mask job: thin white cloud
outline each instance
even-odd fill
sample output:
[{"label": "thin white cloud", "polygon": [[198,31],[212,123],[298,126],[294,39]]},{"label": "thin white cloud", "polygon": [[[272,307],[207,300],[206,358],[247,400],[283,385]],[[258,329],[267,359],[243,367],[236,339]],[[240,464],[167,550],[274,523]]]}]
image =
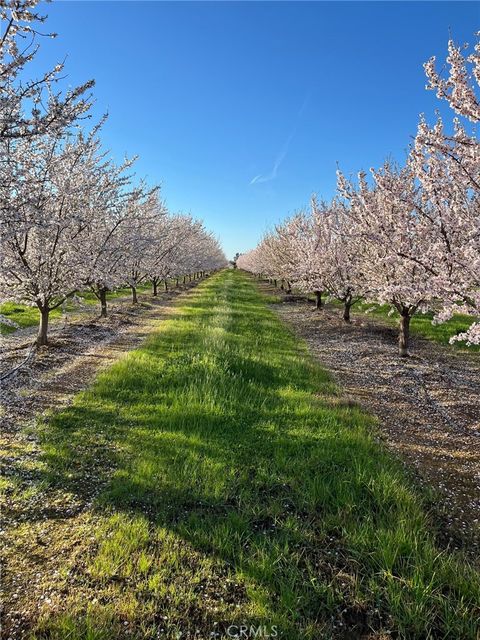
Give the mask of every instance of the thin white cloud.
[{"label": "thin white cloud", "polygon": [[250,181],[250,185],[268,182],[277,178],[278,170],[287,155],[290,144],[296,132],[296,125],[294,129],[288,138],[282,149],[275,159],[273,166],[270,172],[264,175],[260,174],[256,176]]},{"label": "thin white cloud", "polygon": [[281,150],[275,159],[272,169],[268,174],[258,174],[250,181],[249,185],[264,183],[274,180],[277,176],[280,167],[287,155],[291,143],[296,133],[299,120],[303,114],[310,96],[307,94],[297,114],[296,122],[294,127],[287,139]]},{"label": "thin white cloud", "polygon": [[287,154],[288,149],[288,145],[282,152],[278,154],[271,171],[265,175],[260,174],[256,176],[251,180],[250,185],[255,184],[268,182],[275,179],[277,176],[278,170],[281,165]]}]

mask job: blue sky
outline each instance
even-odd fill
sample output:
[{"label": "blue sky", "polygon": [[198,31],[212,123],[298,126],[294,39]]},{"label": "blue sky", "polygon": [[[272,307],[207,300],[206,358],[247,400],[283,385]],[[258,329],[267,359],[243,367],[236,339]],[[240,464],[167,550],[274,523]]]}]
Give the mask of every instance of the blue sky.
[{"label": "blue sky", "polygon": [[59,33],[58,39],[44,41],[33,70],[38,71],[66,56],[67,83],[75,85],[90,78],[96,78],[94,117],[110,112],[103,133],[104,143],[118,160],[138,153],[137,171],[153,182],[162,182],[164,200],[172,211],[189,212],[202,219],[219,236],[228,256],[254,246],[267,227],[308,203],[312,191],[328,199],[334,194],[336,162],[347,174],[381,164],[387,156],[402,160],[422,111],[433,121],[435,109],[449,113],[426,87],[422,65],[432,54],[444,60],[449,32],[459,42],[473,42],[473,35],[480,27],[480,5],[472,2],[89,2],[61,1],[41,7],[49,16],[48,29]]}]

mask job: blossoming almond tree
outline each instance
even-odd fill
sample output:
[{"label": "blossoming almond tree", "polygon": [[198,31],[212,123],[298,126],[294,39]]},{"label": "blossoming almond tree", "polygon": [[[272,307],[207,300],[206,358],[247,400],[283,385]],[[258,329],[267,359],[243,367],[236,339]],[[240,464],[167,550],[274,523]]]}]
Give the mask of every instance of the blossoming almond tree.
[{"label": "blossoming almond tree", "polygon": [[[466,57],[462,54],[462,48],[456,46],[451,38],[448,43],[448,51],[447,62],[449,66],[449,71],[447,79],[442,77],[436,68],[436,60],[434,56],[423,65],[428,79],[427,89],[435,90],[438,98],[447,100],[456,113],[465,117],[474,122],[480,122],[480,102],[475,92],[474,80],[480,86],[480,39],[474,47],[474,51]],[[468,69],[469,62],[471,66],[471,74]],[[480,31],[476,35],[480,38]]]},{"label": "blossoming almond tree", "polygon": [[[431,129],[422,116],[410,156],[409,162],[420,183],[422,191],[422,205],[418,212],[428,237],[428,259],[432,269],[432,282],[439,298],[443,303],[441,312],[437,314],[437,321],[444,321],[456,312],[466,313],[479,318],[480,311],[480,144],[472,126],[469,133],[469,123],[480,123],[480,102],[474,89],[480,84],[480,41],[476,43],[473,54],[464,57],[461,50],[450,40],[448,44],[448,78],[442,78],[435,68],[435,58],[430,59],[425,65],[430,89],[436,90],[438,98],[447,100],[455,112],[464,119],[463,124],[458,117],[454,119],[453,133],[447,133],[440,117]],[[480,344],[480,324],[477,319],[465,333],[455,336],[451,340],[465,340],[470,344]]]},{"label": "blossoming almond tree", "polygon": [[[148,274],[152,283],[153,295],[157,295],[158,286],[163,280],[168,290],[168,278],[175,277],[186,274],[185,256],[189,254],[190,247],[194,245],[195,237],[204,233],[203,225],[198,221],[194,220],[191,216],[179,214],[174,216],[166,216],[155,229],[155,237],[150,245]],[[184,272],[179,274],[179,270]]]},{"label": "blossoming almond tree", "polygon": [[165,214],[165,209],[158,197],[158,192],[154,191],[143,194],[138,198],[132,198],[128,203],[128,214],[129,224],[122,226],[120,230],[119,241],[122,246],[125,281],[132,291],[132,304],[138,304],[137,287],[148,279],[149,272],[151,244],[155,237],[155,230]]},{"label": "blossoming almond tree", "polygon": [[[0,274],[0,292],[4,297],[37,306],[41,314],[37,342],[39,346],[47,343],[49,313],[80,288],[90,287],[101,301],[102,315],[106,315],[106,291],[127,282],[132,290],[133,302],[137,301],[137,285],[147,278],[153,260],[163,276],[180,265],[191,268],[217,268],[226,261],[222,252],[200,224],[185,216],[165,226],[166,211],[158,198],[158,187],[149,188],[142,182],[135,186],[125,172],[133,162],[127,161],[118,167],[106,159],[97,136],[100,124],[87,136],[79,130],[78,121],[89,110],[91,81],[64,94],[53,90],[61,78],[63,63],[37,79],[25,78],[25,71],[37,52],[40,34],[37,28],[46,18],[34,11],[38,0],[0,0],[0,227],[0,248],[2,255]],[[201,238],[193,244],[191,239],[197,232]]]},{"label": "blossoming almond tree", "polygon": [[301,213],[299,213],[275,227],[274,231],[269,232],[264,235],[257,249],[257,263],[258,273],[266,277],[275,281],[280,280],[282,289],[286,288],[287,293],[291,291],[291,281],[299,279],[298,266],[301,258],[297,251],[297,247],[295,241],[301,232],[301,226],[303,218]]},{"label": "blossoming almond tree", "polygon": [[274,230],[266,233],[255,250],[239,256],[237,260],[237,267],[268,278],[274,282],[276,287],[278,279],[282,282],[281,289],[287,282],[287,291],[290,291],[290,284],[304,291],[316,290],[324,284],[318,271],[317,252],[317,240],[315,236],[311,217],[305,212],[300,212],[276,226]]},{"label": "blossoming almond tree", "polygon": [[94,132],[86,138],[81,134],[66,140],[50,134],[18,140],[10,151],[9,164],[0,166],[0,201],[2,205],[1,245],[2,259],[0,274],[0,291],[6,297],[36,305],[40,312],[40,322],[37,340],[39,346],[46,344],[50,310],[60,306],[84,281],[89,257],[84,252],[89,246],[87,239],[92,225],[94,212],[91,203],[92,192],[97,188],[97,169],[100,161],[99,144]]},{"label": "blossoming almond tree", "polygon": [[227,265],[227,261],[217,239],[210,233],[205,228],[202,222],[198,220],[192,220],[191,217],[189,222],[190,230],[188,234],[184,236],[184,241],[181,246],[181,250],[177,255],[177,259],[176,264],[178,273],[193,274],[209,271],[214,271]]},{"label": "blossoming almond tree", "polygon": [[[54,134],[67,127],[85,114],[90,107],[91,97],[88,93],[95,83],[90,81],[63,94],[59,91],[54,91],[55,85],[60,81],[64,67],[63,63],[58,64],[39,78],[25,78],[25,69],[36,55],[39,48],[38,41],[44,34],[40,34],[38,30],[47,18],[34,10],[39,0],[0,0],[0,139],[10,139],[27,138],[47,132]],[[47,34],[47,37],[55,37],[55,34]]]},{"label": "blossoming almond tree", "polygon": [[329,204],[324,203],[320,206],[315,196],[311,202],[311,213],[315,234],[318,239],[318,260],[322,267],[322,278],[323,284],[330,297],[337,299],[344,304],[343,316],[344,322],[350,322],[350,311],[352,306],[358,302],[368,289],[363,275],[354,224],[352,219],[348,215],[345,205],[336,198]]},{"label": "blossoming almond tree", "polygon": [[204,230],[197,245],[197,255],[196,270],[199,272],[214,272],[227,266],[227,261],[218,239],[210,232],[205,229]]},{"label": "blossoming almond tree", "polygon": [[143,181],[133,187],[131,183],[132,176],[124,174],[125,170],[133,165],[133,159],[117,167],[110,161],[99,167],[99,179],[96,191],[92,194],[91,205],[93,213],[93,222],[89,230],[88,245],[84,252],[86,276],[84,286],[90,288],[101,303],[101,317],[107,317],[107,292],[125,283],[127,278],[127,260],[129,243],[135,243],[136,228],[142,223],[137,218],[140,203],[150,202],[152,207],[158,208],[155,196],[158,192],[158,187],[149,188]]},{"label": "blossoming almond tree", "polygon": [[[480,192],[475,190],[461,168],[467,166],[467,162],[457,165],[458,149],[454,160],[450,153],[444,154],[440,148],[442,132],[439,122],[431,131],[422,121],[409,160],[421,186],[420,193],[421,201],[417,208],[420,221],[419,227],[426,238],[424,255],[416,258],[430,270],[431,284],[442,307],[441,312],[437,314],[437,321],[444,321],[454,313],[463,313],[475,316],[480,315]],[[477,328],[475,322],[467,333],[455,338],[473,341]]]},{"label": "blossoming almond tree", "polygon": [[259,251],[258,247],[244,253],[239,254],[236,260],[237,268],[242,270],[247,271],[255,275],[262,273],[260,262]]},{"label": "blossoming almond tree", "polygon": [[293,285],[303,291],[316,294],[316,309],[321,307],[321,298],[323,290],[344,303],[344,321],[350,321],[350,310],[352,305],[360,299],[361,276],[359,267],[360,263],[354,235],[352,231],[352,220],[347,218],[345,207],[340,201],[336,200],[329,204],[318,202],[315,196],[311,199],[311,212],[300,212],[275,227],[275,233],[268,233],[255,250],[239,257],[237,261],[239,268],[256,273],[260,272],[274,278],[282,277],[291,281]]},{"label": "blossoming almond tree", "polygon": [[167,279],[170,275],[173,254],[179,240],[177,232],[177,228],[173,220],[172,216],[165,216],[156,226],[149,250],[148,276],[152,284],[152,293],[154,296],[158,295],[158,286],[164,279],[166,288],[168,288]]},{"label": "blossoming almond tree", "polygon": [[305,211],[297,214],[283,224],[277,226],[276,231],[279,237],[278,250],[283,251],[285,258],[284,270],[289,280],[299,289],[306,292],[314,291],[316,298],[316,310],[322,306],[321,294],[325,287],[325,263],[323,253],[323,236],[316,232],[321,229],[315,226],[315,219]]},{"label": "blossoming almond tree", "polygon": [[[425,64],[430,89],[435,90],[439,98],[447,100],[456,113],[452,133],[447,133],[441,119],[431,128],[422,117],[406,166],[400,170],[387,163],[378,171],[371,170],[371,180],[362,172],[357,183],[348,180],[338,172],[338,189],[341,200],[328,205],[312,200],[311,214],[300,213],[278,225],[274,233],[267,234],[253,251],[239,256],[238,267],[270,277],[288,277],[301,289],[319,292],[324,289],[345,303],[345,319],[349,319],[349,303],[361,294],[370,301],[387,303],[400,314],[399,349],[402,356],[407,355],[410,319],[418,311],[435,310],[437,321],[444,321],[457,311],[479,318],[480,311],[480,145],[474,129],[468,130],[480,121],[480,103],[476,90],[480,82],[480,41],[475,45],[473,54],[465,55],[451,40],[448,45],[448,76],[444,79],[436,70],[434,57]],[[466,340],[467,344],[480,343],[480,322],[475,321],[467,332],[456,336],[451,340]]]},{"label": "blossoming almond tree", "polygon": [[[435,293],[432,289],[429,272],[422,262],[425,252],[424,234],[419,233],[419,219],[412,204],[413,195],[416,191],[414,178],[407,168],[399,170],[386,163],[380,171],[372,171],[373,185],[368,185],[365,172],[358,175],[358,184],[346,180],[342,173],[338,172],[338,191],[349,204],[349,216],[354,226],[362,272],[368,284],[367,300],[388,304],[400,313],[399,342],[399,352],[401,356],[408,356],[410,320],[418,310],[426,311],[431,303]],[[420,258],[413,261],[412,257]]]},{"label": "blossoming almond tree", "polygon": [[83,261],[81,247],[90,223],[90,211],[86,203],[95,157],[96,146],[91,138],[84,139],[80,137],[73,141],[64,142],[56,136],[45,135],[36,137],[34,141],[27,139],[17,141],[10,153],[8,165],[1,165],[0,196],[2,207],[1,241],[2,259],[0,282],[2,294],[20,301],[26,301],[37,305],[41,316],[38,338],[38,345],[46,344],[49,312],[59,306],[77,288],[82,276]]}]

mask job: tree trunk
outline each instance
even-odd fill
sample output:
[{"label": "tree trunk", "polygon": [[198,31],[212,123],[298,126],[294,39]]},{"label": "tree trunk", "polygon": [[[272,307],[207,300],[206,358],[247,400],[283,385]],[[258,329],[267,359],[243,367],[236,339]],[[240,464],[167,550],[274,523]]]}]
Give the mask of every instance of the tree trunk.
[{"label": "tree trunk", "polygon": [[410,315],[407,313],[401,315],[400,319],[399,342],[399,355],[402,357],[408,357],[409,335]]},{"label": "tree trunk", "polygon": [[277,281],[278,280],[274,279],[274,287],[277,288]]},{"label": "tree trunk", "polygon": [[164,284],[165,291],[168,292],[168,283],[167,279],[165,279]]},{"label": "tree trunk", "polygon": [[37,346],[43,346],[48,344],[47,336],[48,332],[49,313],[50,309],[48,307],[39,307],[40,311],[40,320],[38,332],[37,337]]},{"label": "tree trunk", "polygon": [[131,285],[132,297],[133,304],[137,304],[138,303],[137,292],[136,287]]},{"label": "tree trunk", "polygon": [[179,280],[180,279],[176,278],[176,285],[177,289],[179,285]]},{"label": "tree trunk", "polygon": [[158,285],[157,280],[156,278],[152,279],[153,296],[157,296],[158,294]]},{"label": "tree trunk", "polygon": [[343,320],[348,323],[350,323],[351,319],[350,318],[350,310],[352,305],[352,301],[345,301],[344,306],[343,316]]},{"label": "tree trunk", "polygon": [[107,317],[107,288],[102,286],[99,290],[99,296],[101,307],[101,312],[100,317]]},{"label": "tree trunk", "polygon": [[315,309],[317,310],[322,308],[322,300],[321,295],[322,297],[322,291],[318,290],[317,290],[313,293],[315,293]]},{"label": "tree trunk", "polygon": [[287,294],[291,294],[292,293],[291,284],[288,280],[287,282]]},{"label": "tree trunk", "polygon": [[183,279],[183,283],[185,286],[186,282],[186,277],[184,274]]}]

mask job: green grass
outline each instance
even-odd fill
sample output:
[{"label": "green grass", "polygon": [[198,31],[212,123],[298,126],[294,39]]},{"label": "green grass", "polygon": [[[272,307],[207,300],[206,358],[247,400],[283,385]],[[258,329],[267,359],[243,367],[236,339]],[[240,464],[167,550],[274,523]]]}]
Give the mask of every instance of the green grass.
[{"label": "green grass", "polygon": [[[412,335],[417,335],[445,345],[451,346],[455,348],[470,351],[480,351],[480,347],[476,346],[466,347],[465,343],[460,342],[456,342],[451,345],[449,343],[450,338],[467,330],[474,321],[475,317],[459,314],[455,315],[448,321],[444,323],[436,325],[432,324],[433,313],[416,314],[412,319],[410,325]],[[352,315],[365,314],[368,309],[368,314],[378,318],[392,325],[398,326],[399,316],[398,312],[389,315],[391,309],[390,305],[384,305],[360,302],[352,307],[351,311]],[[343,306],[341,303],[333,302],[328,303],[340,308]]]},{"label": "green grass", "polygon": [[399,463],[375,441],[373,420],[358,408],[346,403],[326,372],[308,355],[306,348],[276,317],[249,277],[228,269],[200,284],[144,344],[98,377],[91,389],[77,396],[74,403],[42,426],[45,472],[43,481],[68,493],[94,495],[95,526],[84,538],[93,542],[71,568],[69,586],[64,589],[62,614],[44,614],[33,637],[38,639],[193,638],[225,637],[229,624],[261,625],[287,639],[360,638],[370,630],[391,632],[398,638],[474,640],[479,629],[480,577],[461,555],[438,547],[435,527],[424,507],[424,496],[414,489]]},{"label": "green grass", "polygon": [[[32,307],[12,302],[5,302],[0,305],[0,313],[15,322],[21,328],[37,325],[39,322],[39,312],[37,307]],[[6,334],[14,332],[16,328],[0,323],[0,334]],[[56,318],[61,316],[61,309],[57,309],[51,312],[51,317]]]},{"label": "green grass", "polygon": [[[5,302],[0,305],[0,313],[15,322],[21,328],[39,325],[39,312],[37,307],[34,307],[12,302]],[[92,291],[86,291],[79,294],[82,299],[82,304],[91,305],[99,305],[100,303]],[[122,297],[126,297],[132,293],[129,287],[118,289],[107,294],[107,299],[111,301]],[[0,323],[0,334],[7,334],[16,331],[14,327]],[[62,317],[62,308],[56,308],[50,312],[50,319],[54,320]],[[66,309],[68,313],[80,309],[72,303],[67,303]],[[138,292],[141,293],[148,291],[150,287],[149,283],[138,287]]]}]

